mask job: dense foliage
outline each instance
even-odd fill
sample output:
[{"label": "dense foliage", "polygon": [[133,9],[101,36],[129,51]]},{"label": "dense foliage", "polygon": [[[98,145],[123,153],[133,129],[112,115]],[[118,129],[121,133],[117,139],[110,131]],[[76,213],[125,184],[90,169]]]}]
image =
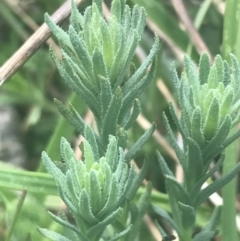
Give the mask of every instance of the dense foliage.
[{"label": "dense foliage", "polygon": [[[45,20],[53,34],[50,52],[54,62],[50,58],[47,45],[42,46],[25,65],[0,87],[0,160],[1,213],[0,240],[46,240],[40,233],[54,240],[160,240],[160,232],[164,240],[173,240],[177,235],[181,241],[218,239],[237,241],[237,229],[233,223],[229,234],[222,226],[218,226],[219,234],[216,230],[221,209],[212,207],[218,205],[212,198],[213,206],[205,201],[210,195],[218,190],[236,175],[240,167],[235,165],[237,158],[237,149],[233,146],[231,158],[227,148],[226,157],[221,152],[240,135],[236,128],[239,121],[239,78],[238,49],[234,39],[238,34],[237,24],[229,25],[230,21],[239,22],[233,1],[227,1],[228,7],[224,19],[222,13],[223,1],[193,1],[187,0],[183,2],[196,28],[207,48],[194,40],[194,34],[182,19],[177,10],[173,8],[174,1],[136,0],[128,1],[126,7],[124,0],[107,1],[103,9],[100,0],[80,3],[78,7],[73,3],[72,16],[58,27],[47,14]],[[44,12],[54,12],[61,4],[61,0],[53,2],[38,0],[32,2],[3,0],[0,4],[0,10],[3,20],[0,25],[1,32],[7,33],[0,36],[1,48],[0,62],[4,63],[22,44],[43,20]],[[233,212],[222,218],[224,224],[236,221],[234,184],[223,192],[223,198],[227,201],[222,213]],[[7,162],[25,168],[25,172],[5,163]],[[105,19],[107,5],[113,14]],[[157,234],[151,230],[152,224],[158,228]],[[211,65],[215,54],[222,54],[224,60],[219,55]],[[177,233],[172,233],[172,229],[164,220],[171,224]],[[43,149],[47,152],[42,155],[43,165],[40,157]],[[201,190],[202,183],[209,185]],[[194,64],[199,62],[199,70]],[[141,167],[139,173],[135,166]],[[192,57],[183,57],[185,53]],[[229,55],[231,51],[237,56]],[[135,164],[129,162],[134,158]],[[141,184],[144,178],[145,186]]]}]

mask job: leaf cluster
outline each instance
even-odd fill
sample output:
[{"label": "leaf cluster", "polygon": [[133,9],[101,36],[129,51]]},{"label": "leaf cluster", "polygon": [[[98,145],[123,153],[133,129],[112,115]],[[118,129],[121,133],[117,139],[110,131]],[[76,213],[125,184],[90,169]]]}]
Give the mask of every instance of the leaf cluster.
[{"label": "leaf cluster", "polygon": [[[231,54],[232,70],[229,66],[227,62],[222,60],[220,56],[216,57],[215,62],[211,67],[208,55],[204,54],[200,57],[199,69],[198,73],[195,64],[186,55],[184,59],[185,70],[180,80],[174,67],[171,68],[174,85],[182,115],[178,117],[173,105],[170,105],[170,111],[179,132],[181,133],[183,141],[183,149],[180,148],[165,114],[163,115],[163,119],[169,138],[183,169],[184,175],[184,183],[181,184],[177,182],[173,174],[167,166],[162,156],[158,152],[158,159],[161,170],[165,176],[166,186],[168,191],[173,212],[173,220],[164,212],[155,207],[160,216],[165,217],[171,223],[178,233],[181,240],[191,240],[192,235],[196,218],[196,210],[209,196],[225,185],[239,172],[240,168],[239,164],[228,173],[209,185],[205,188],[201,189],[202,185],[222,166],[224,159],[223,150],[240,136],[239,131],[228,138],[231,129],[239,120],[239,89],[240,85],[239,78],[240,69],[239,64],[235,56]],[[215,234],[216,223],[219,215],[219,209],[213,215],[209,225],[212,228],[206,228],[196,235],[193,240],[210,240]],[[209,171],[209,165],[216,159],[216,164]],[[210,225],[212,221],[215,225]]]},{"label": "leaf cluster", "polygon": [[[94,1],[92,5],[86,9],[83,15],[78,12],[76,4],[72,0],[72,8],[71,23],[67,32],[64,31],[53,22],[46,13],[45,17],[46,23],[57,38],[61,47],[62,59],[58,60],[52,50],[50,51],[60,74],[72,91],[85,101],[87,105],[92,112],[97,125],[97,131],[87,125],[74,107],[70,104],[66,107],[60,101],[54,100],[59,111],[85,138],[82,150],[84,156],[82,160],[78,161],[68,142],[63,137],[60,146],[62,159],[66,165],[66,173],[62,172],[44,152],[42,156],[44,165],[49,173],[54,177],[60,196],[67,206],[74,218],[76,225],[74,225],[63,215],[59,217],[51,213],[51,217],[63,226],[65,231],[64,236],[56,232],[40,228],[41,233],[52,240],[68,240],[68,236],[73,240],[97,241],[101,239],[110,241],[117,240],[124,236],[128,240],[133,240],[137,235],[141,219],[149,205],[151,188],[150,184],[139,200],[138,205],[131,203],[146,174],[149,165],[145,163],[137,176],[133,167],[129,162],[151,136],[155,129],[155,125],[145,132],[139,140],[124,154],[128,139],[127,130],[131,127],[141,111],[139,96],[147,87],[155,76],[156,62],[155,57],[159,47],[159,43],[157,38],[147,58],[137,70],[131,62],[145,26],[146,14],[143,8],[136,6],[131,10],[126,4],[124,0],[113,0],[111,10],[112,14],[108,20],[104,19],[101,5],[102,1]],[[109,232],[109,224],[114,229],[113,233]]]},{"label": "leaf cluster", "polygon": [[[46,22],[53,33],[58,38],[62,53],[62,60],[58,60],[52,51],[50,51],[58,69],[60,74],[71,89],[75,93],[84,100],[94,115],[97,124],[99,137],[97,139],[100,153],[104,154],[106,150],[109,135],[117,136],[118,141],[118,145],[125,149],[127,144],[127,131],[132,125],[141,111],[140,103],[138,97],[148,86],[155,74],[156,61],[155,56],[159,47],[159,43],[157,37],[148,57],[137,70],[135,68],[131,62],[134,56],[135,51],[140,40],[145,26],[146,12],[142,7],[135,6],[132,10],[126,5],[124,0],[113,0],[111,10],[112,14],[108,20],[104,19],[100,2],[96,1],[86,9],[82,16],[78,11],[75,2],[72,0],[72,8],[71,23],[67,32],[64,31],[53,22],[46,13],[45,18]],[[72,105],[64,106],[61,102],[56,100],[57,107],[61,114],[82,134],[84,134],[85,125],[83,120]]]},{"label": "leaf cluster", "polygon": [[[106,156],[99,158],[96,143],[92,137],[84,141],[84,160],[77,160],[73,151],[69,143],[63,138],[61,141],[61,155],[68,169],[64,174],[50,159],[45,152],[43,154],[42,159],[48,171],[54,178],[56,182],[60,196],[71,212],[76,222],[76,226],[72,225],[68,220],[58,217],[51,213],[53,219],[64,226],[69,231],[65,237],[69,237],[69,232],[71,231],[72,240],[99,240],[106,226],[117,220],[122,214],[123,210],[120,206],[127,197],[129,191],[134,182],[135,174],[133,166],[129,168],[125,161],[123,150],[117,147],[117,141],[115,137],[111,136],[107,150]],[[53,240],[58,240],[59,234],[41,229],[42,233]],[[125,234],[130,230],[130,225],[126,230],[116,236],[119,238]],[[91,128],[86,126],[85,135],[90,136],[87,133]],[[115,237],[110,240],[116,240]]]}]

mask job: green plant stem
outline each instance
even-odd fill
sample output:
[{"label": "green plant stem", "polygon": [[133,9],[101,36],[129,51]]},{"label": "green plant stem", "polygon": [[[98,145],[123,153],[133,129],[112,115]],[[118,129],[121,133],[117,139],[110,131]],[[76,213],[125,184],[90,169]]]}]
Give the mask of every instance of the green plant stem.
[{"label": "green plant stem", "polygon": [[[225,241],[236,241],[238,240],[238,236],[236,226],[236,209],[235,205],[236,193],[236,178],[235,178],[225,186],[222,188],[222,192],[223,202],[221,222],[222,224],[222,240]],[[237,156],[237,142],[233,142],[226,150],[225,152],[226,156],[223,168],[223,175],[224,175],[230,171],[236,164]],[[236,133],[236,128],[233,128],[232,133]]]},{"label": "green plant stem", "polygon": [[[240,15],[239,11],[240,5],[240,0],[226,0],[226,9],[224,19],[223,44],[222,54],[224,59],[229,59],[229,53],[234,53],[240,61],[240,50],[239,45],[240,31]],[[222,233],[222,241],[238,241],[238,236],[236,226],[236,210],[235,206],[236,192],[236,177],[231,182],[226,185],[222,190],[223,204],[221,217]],[[226,158],[223,167],[223,174],[225,174],[232,168],[236,165],[237,155],[237,142],[233,142],[226,150]],[[233,128],[232,133],[236,132],[237,128]]]},{"label": "green plant stem", "polygon": [[235,54],[239,61],[240,59],[240,49],[239,45],[240,35],[240,1],[238,0],[227,0],[226,3],[226,9],[224,17],[224,22],[223,41],[223,45],[222,52],[223,58],[229,60],[229,53],[231,53]]},{"label": "green plant stem", "polygon": [[14,231],[15,226],[21,210],[25,199],[27,193],[27,189],[24,189],[17,205],[17,207],[13,217],[12,223],[9,230],[8,235],[6,239],[6,241],[10,241],[11,239],[11,237]]}]

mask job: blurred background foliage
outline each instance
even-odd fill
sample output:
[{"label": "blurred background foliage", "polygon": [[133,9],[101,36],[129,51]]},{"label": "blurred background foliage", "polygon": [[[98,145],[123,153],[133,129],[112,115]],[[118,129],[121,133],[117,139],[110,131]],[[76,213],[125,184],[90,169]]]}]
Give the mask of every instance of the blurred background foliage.
[{"label": "blurred background foliage", "polygon": [[[73,147],[77,146],[79,134],[74,131],[72,127],[61,118],[53,103],[53,98],[57,98],[66,103],[70,98],[78,110],[87,118],[89,114],[84,103],[80,99],[73,97],[56,70],[54,64],[49,55],[49,47],[46,42],[38,50],[14,75],[1,86],[0,91],[0,160],[5,163],[10,163],[31,171],[39,170],[40,154],[45,149],[54,160],[59,161],[59,145],[60,137],[64,136],[72,143]],[[135,66],[139,65],[142,58],[147,55],[153,42],[155,32],[159,35],[161,42],[161,49],[159,53],[159,66],[157,72],[157,77],[147,90],[141,97],[142,109],[142,116],[129,133],[129,147],[139,137],[151,122],[156,122],[158,127],[153,137],[137,156],[135,160],[140,167],[146,154],[151,164],[147,178],[153,182],[154,187],[164,194],[153,193],[153,200],[169,211],[169,208],[162,175],[159,171],[154,150],[159,149],[172,169],[177,169],[175,156],[169,148],[161,118],[163,110],[170,117],[168,109],[168,102],[174,100],[174,96],[169,68],[170,64],[174,61],[177,68],[181,73],[183,55],[187,52],[197,64],[201,50],[192,40],[187,27],[179,18],[170,0],[128,0],[127,4],[131,5],[138,4],[144,6],[148,14],[148,23],[135,59]],[[43,22],[43,16],[45,12],[51,14],[63,4],[64,0],[0,0],[0,66],[8,59]],[[212,57],[221,53],[221,49],[223,34],[223,22],[224,2],[220,0],[184,0],[183,3],[191,20],[207,47]],[[58,198],[51,196],[44,200],[49,193],[44,188],[33,191],[34,195],[28,194],[15,227],[12,240],[45,240],[37,233],[37,226],[46,227],[53,225],[45,210],[47,209],[56,210],[60,207],[64,208]],[[1,185],[1,192],[5,195],[0,196],[0,241],[5,239],[21,193],[10,191]],[[198,223],[200,228],[208,219],[214,205],[209,202],[200,210]],[[149,232],[147,226],[143,224],[141,240],[155,240]],[[91,0],[85,0],[79,7],[79,11],[84,11],[85,7],[90,4]],[[61,24],[65,30],[68,26],[68,19]],[[0,168],[10,170],[5,164],[1,164]],[[48,229],[57,229],[60,227],[52,227]],[[105,3],[110,6],[110,0]]]}]

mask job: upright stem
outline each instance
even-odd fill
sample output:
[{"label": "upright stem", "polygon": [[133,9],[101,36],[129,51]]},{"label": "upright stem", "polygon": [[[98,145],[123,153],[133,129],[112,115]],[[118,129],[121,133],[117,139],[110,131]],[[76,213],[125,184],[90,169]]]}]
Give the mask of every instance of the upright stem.
[{"label": "upright stem", "polygon": [[180,239],[180,241],[192,241],[192,238],[193,230],[188,230],[190,231],[186,231],[183,235],[183,239]]},{"label": "upright stem", "polygon": [[[224,17],[223,45],[223,56],[225,59],[229,59],[229,53],[234,53],[237,57],[240,61],[240,50],[239,46],[240,30],[240,0],[226,0],[226,9]],[[235,178],[230,182],[222,189],[223,203],[221,220],[222,230],[222,241],[238,241],[238,236],[236,226],[236,209],[235,205],[236,193],[236,178]],[[226,156],[223,168],[223,175],[225,174],[236,165],[237,157],[237,142],[233,142],[226,150]],[[233,128],[232,133],[236,132],[238,128]]]},{"label": "upright stem", "polygon": [[[222,189],[223,202],[221,222],[222,226],[222,241],[236,241],[238,240],[238,236],[236,226],[236,208],[235,204],[236,194],[236,178],[235,178],[225,186]],[[225,152],[226,156],[223,168],[223,175],[227,174],[236,164],[237,156],[237,144],[239,143],[235,141],[227,148]],[[236,133],[236,128],[233,128],[232,133]]]}]

